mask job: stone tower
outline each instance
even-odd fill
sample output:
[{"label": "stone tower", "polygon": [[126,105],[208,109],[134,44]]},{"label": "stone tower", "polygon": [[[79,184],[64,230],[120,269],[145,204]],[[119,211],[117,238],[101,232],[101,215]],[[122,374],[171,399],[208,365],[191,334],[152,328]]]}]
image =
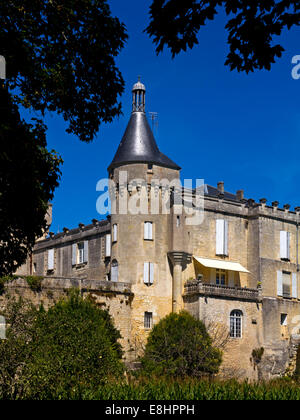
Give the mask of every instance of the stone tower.
[{"label": "stone tower", "polygon": [[173,239],[173,219],[172,208],[168,215],[163,209],[163,200],[170,202],[170,193],[161,186],[167,183],[175,184],[179,179],[180,167],[166,156],[160,152],[147,119],[145,111],[145,100],[146,88],[139,80],[133,87],[132,91],[133,95],[132,112],[127,128],[116,153],[108,169],[109,177],[113,184],[111,190],[114,194],[112,198],[111,230],[111,280],[120,282],[131,283],[134,296],[132,303],[132,342],[138,336],[147,335],[147,324],[151,329],[151,325],[174,310],[173,263],[176,259],[175,272],[179,256],[171,254]]}]

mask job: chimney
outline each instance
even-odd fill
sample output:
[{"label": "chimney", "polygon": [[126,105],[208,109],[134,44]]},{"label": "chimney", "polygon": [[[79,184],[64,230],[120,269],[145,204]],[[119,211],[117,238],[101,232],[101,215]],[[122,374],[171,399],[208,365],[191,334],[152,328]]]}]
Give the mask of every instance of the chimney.
[{"label": "chimney", "polygon": [[239,190],[236,192],[236,196],[238,201],[242,201],[244,198],[244,190]]},{"label": "chimney", "polygon": [[218,190],[221,194],[224,194],[224,182],[218,182],[217,186]]}]

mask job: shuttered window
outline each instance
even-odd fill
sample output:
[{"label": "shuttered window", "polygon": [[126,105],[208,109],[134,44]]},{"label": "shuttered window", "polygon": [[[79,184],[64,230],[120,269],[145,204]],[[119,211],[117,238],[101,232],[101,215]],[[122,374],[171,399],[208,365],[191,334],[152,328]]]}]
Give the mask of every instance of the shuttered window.
[{"label": "shuttered window", "polygon": [[280,258],[282,259],[289,260],[290,258],[290,233],[286,231],[281,231],[280,234]]},{"label": "shuttered window", "polygon": [[144,239],[147,240],[153,240],[153,223],[151,222],[145,222],[144,225]]},{"label": "shuttered window", "polygon": [[154,264],[150,262],[145,262],[144,265],[144,283],[147,285],[152,285],[154,281]]},{"label": "shuttered window", "polygon": [[112,263],[111,270],[111,281],[114,282],[118,282],[118,263],[115,259]]},{"label": "shuttered window", "polygon": [[76,243],[72,245],[72,266],[79,264],[87,263],[88,261],[88,241],[86,241],[82,242]]},{"label": "shuttered window", "polygon": [[118,238],[118,226],[119,225],[115,224],[113,226],[113,242],[117,242]]},{"label": "shuttered window", "polygon": [[111,235],[109,234],[107,234],[105,238],[105,255],[106,257],[110,257],[111,255]]},{"label": "shuttered window", "polygon": [[50,249],[49,251],[48,249],[48,270],[50,271],[54,270],[54,249]]},{"label": "shuttered window", "polygon": [[228,221],[223,219],[217,219],[216,222],[216,255],[228,255]]}]

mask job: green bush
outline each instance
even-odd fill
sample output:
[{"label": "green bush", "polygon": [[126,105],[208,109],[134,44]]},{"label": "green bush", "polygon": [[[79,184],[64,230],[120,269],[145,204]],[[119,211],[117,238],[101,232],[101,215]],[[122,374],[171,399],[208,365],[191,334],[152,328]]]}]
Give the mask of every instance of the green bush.
[{"label": "green bush", "polygon": [[26,276],[25,278],[31,290],[35,291],[36,292],[40,292],[42,288],[42,282],[44,278],[45,277],[39,276]]},{"label": "green bush", "polygon": [[141,360],[142,368],[142,372],[149,374],[160,375],[164,375],[198,377],[204,374],[212,374],[217,373],[222,360],[222,355],[221,351],[212,345],[212,341],[203,322],[197,320],[187,312],[183,311],[179,314],[173,313],[164,318],[156,325],[155,325],[148,338],[144,355]]},{"label": "green bush", "polygon": [[[4,398],[22,398],[39,399],[74,398],[83,389],[87,390],[97,388],[112,378],[121,377],[124,369],[121,359],[123,350],[117,340],[120,338],[120,333],[114,326],[108,312],[97,308],[90,300],[81,298],[78,292],[73,291],[69,297],[61,300],[46,312],[42,307],[38,310],[23,308],[24,303],[16,304],[8,321],[19,318],[24,320],[23,333],[20,334],[21,322],[13,322],[8,331],[7,340],[0,344],[0,395]],[[15,361],[13,369],[9,361],[13,350]],[[8,385],[6,380],[10,376],[11,380]]]}]

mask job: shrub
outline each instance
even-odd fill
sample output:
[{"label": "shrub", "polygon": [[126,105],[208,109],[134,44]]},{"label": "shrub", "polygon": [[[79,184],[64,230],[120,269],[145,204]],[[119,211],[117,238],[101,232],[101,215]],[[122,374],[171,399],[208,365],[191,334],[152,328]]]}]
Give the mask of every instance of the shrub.
[{"label": "shrub", "polygon": [[[89,390],[99,386],[114,377],[121,377],[124,369],[121,359],[122,355],[121,345],[117,341],[120,337],[120,333],[114,326],[108,312],[98,308],[88,299],[84,300],[77,291],[73,291],[67,298],[61,300],[47,312],[41,307],[38,311],[31,308],[31,312],[21,303],[14,306],[11,316],[7,318],[9,323],[14,319],[24,320],[22,334],[17,330],[21,328],[21,322],[13,322],[9,329],[6,342],[0,344],[0,373],[3,366],[3,372],[0,382],[0,397],[5,398],[21,398],[40,399],[73,398],[80,393],[81,389]],[[12,368],[10,361],[12,350],[15,361]],[[11,381],[7,384],[5,380],[10,377]]]},{"label": "shrub", "polygon": [[25,278],[31,290],[35,291],[36,292],[40,292],[42,288],[42,282],[44,278],[40,276],[26,276]]},{"label": "shrub", "polygon": [[221,351],[212,345],[212,341],[203,322],[197,320],[188,313],[184,311],[178,314],[173,313],[164,318],[154,327],[149,336],[146,346],[144,355],[141,360],[142,368],[142,372],[157,375],[165,375],[198,377],[204,374],[212,374],[217,373],[222,360],[222,355]]}]

